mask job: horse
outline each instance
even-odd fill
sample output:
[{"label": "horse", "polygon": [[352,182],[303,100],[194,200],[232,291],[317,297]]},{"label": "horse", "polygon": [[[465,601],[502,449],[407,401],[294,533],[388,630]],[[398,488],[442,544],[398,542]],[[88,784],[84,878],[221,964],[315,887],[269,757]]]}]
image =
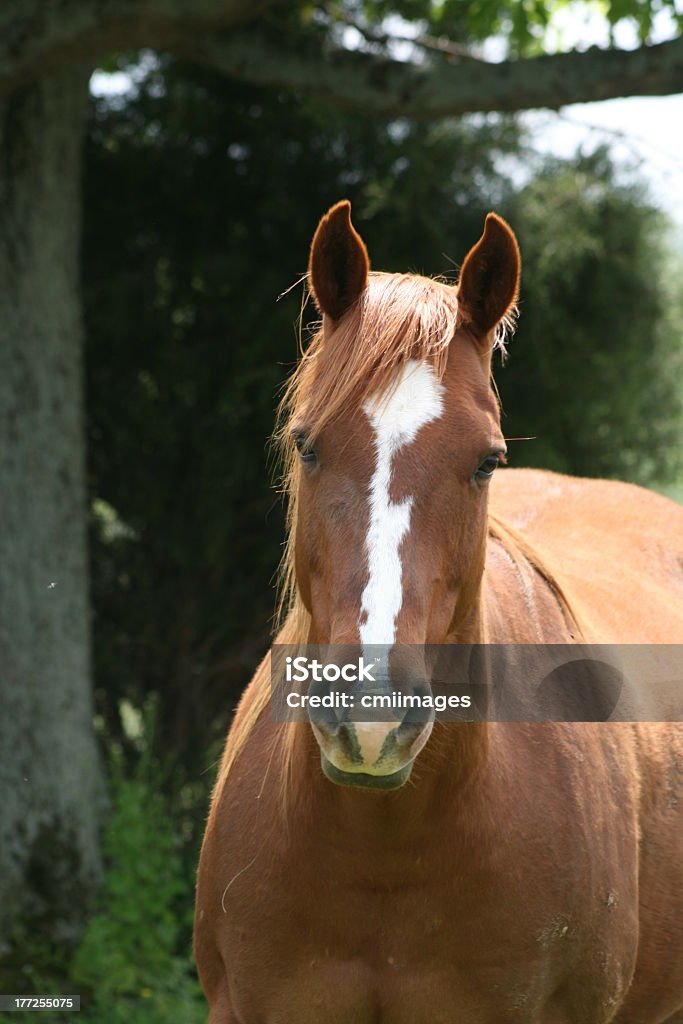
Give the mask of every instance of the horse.
[{"label": "horse", "polygon": [[[270,653],[243,694],[228,736],[211,804],[198,870],[194,949],[213,1024],[683,1024],[683,727],[674,722],[466,721],[277,721],[272,713]],[[350,203],[342,200],[321,219],[311,244],[308,282],[322,320],[285,389],[280,430],[289,494],[288,540],[284,560],[284,609],[276,644],[387,645],[596,644],[671,644],[683,641],[683,508],[666,498],[625,483],[569,477],[540,470],[504,468],[506,446],[490,364],[514,322],[520,275],[520,250],[510,225],[492,212],[462,266],[457,285],[420,276],[371,272],[366,246],[352,223]]]}]

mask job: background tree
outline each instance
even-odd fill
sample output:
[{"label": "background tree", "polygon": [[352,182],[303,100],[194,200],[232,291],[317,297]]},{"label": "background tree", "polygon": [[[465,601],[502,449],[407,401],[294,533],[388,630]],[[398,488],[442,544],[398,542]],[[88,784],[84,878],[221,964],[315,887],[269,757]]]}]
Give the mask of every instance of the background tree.
[{"label": "background tree", "polygon": [[[98,819],[102,784],[92,728],[83,430],[81,323],[79,303],[79,271],[81,120],[85,112],[83,72],[62,71],[11,97],[2,105],[2,160],[0,168],[0,334],[2,350],[0,381],[0,478],[3,484],[0,505],[0,906],[0,953],[36,929],[62,942],[77,935],[99,879]],[[63,133],[64,122],[77,125],[73,132]]]},{"label": "background tree", "polygon": [[683,349],[679,325],[683,307],[680,264],[672,254],[670,226],[662,213],[653,207],[640,180],[618,173],[604,147],[566,162],[551,159],[511,202],[510,217],[518,229],[524,260],[520,324],[505,371],[500,374],[507,434],[535,437],[514,455],[528,464],[581,475],[621,478],[648,485],[673,481],[681,471],[683,376]]},{"label": "background tree", "polygon": [[[587,50],[544,54],[545,32],[564,0],[546,0],[522,4],[514,0],[486,0],[475,5],[456,0],[347,0],[336,4],[323,0],[285,4],[280,0],[135,0],[70,0],[58,11],[36,0],[4,6],[0,38],[0,96],[49,70],[72,65],[75,59],[94,64],[106,53],[145,46],[169,52],[254,85],[277,85],[333,99],[369,113],[430,118],[479,111],[513,111],[540,107],[556,109],[568,103],[600,100],[629,95],[666,95],[683,89],[683,39],[680,34],[656,46],[648,43],[656,12],[667,10],[678,34],[683,21],[675,0],[609,0],[599,8],[611,29],[624,20],[636,24],[642,45],[634,50],[593,47]],[[402,33],[388,31],[381,20],[392,13],[408,24],[408,38],[415,41],[412,60],[395,59],[392,45]],[[507,42],[508,56],[503,62],[486,61],[473,46],[495,35]],[[350,23],[359,34],[362,44],[348,49],[344,30]]]}]

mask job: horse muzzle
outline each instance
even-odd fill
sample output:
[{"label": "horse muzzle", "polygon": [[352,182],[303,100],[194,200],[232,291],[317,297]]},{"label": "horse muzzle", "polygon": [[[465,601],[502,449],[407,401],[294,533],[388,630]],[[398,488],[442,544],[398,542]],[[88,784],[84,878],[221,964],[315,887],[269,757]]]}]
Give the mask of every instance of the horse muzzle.
[{"label": "horse muzzle", "polygon": [[[414,705],[405,706],[400,703],[405,693],[393,695],[391,688],[386,684],[371,689],[363,689],[356,697],[356,706],[350,711],[344,711],[341,716],[329,709],[309,709],[309,718],[317,741],[320,747],[322,768],[326,776],[336,784],[383,790],[400,788],[409,778],[414,761],[429,739],[433,725],[433,712]],[[385,702],[377,707],[371,703],[379,697]],[[390,701],[394,706],[386,707]]]}]

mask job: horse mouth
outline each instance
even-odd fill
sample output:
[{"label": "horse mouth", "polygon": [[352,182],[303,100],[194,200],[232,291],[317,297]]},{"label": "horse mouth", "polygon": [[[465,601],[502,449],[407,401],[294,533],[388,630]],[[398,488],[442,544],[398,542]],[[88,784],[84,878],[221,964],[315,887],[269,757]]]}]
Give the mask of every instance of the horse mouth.
[{"label": "horse mouth", "polygon": [[413,762],[411,761],[396,772],[385,775],[375,775],[359,772],[348,772],[341,770],[332,764],[332,763],[321,750],[321,764],[323,772],[329,780],[337,785],[376,790],[395,790],[401,788],[409,779],[412,769]]}]

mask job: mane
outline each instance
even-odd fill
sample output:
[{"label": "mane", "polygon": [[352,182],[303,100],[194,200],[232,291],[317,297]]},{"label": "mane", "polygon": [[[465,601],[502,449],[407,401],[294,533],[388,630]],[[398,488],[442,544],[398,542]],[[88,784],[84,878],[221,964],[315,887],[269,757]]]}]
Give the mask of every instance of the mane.
[{"label": "mane", "polygon": [[577,603],[571,595],[568,584],[558,569],[520,532],[499,516],[489,510],[488,515],[488,536],[498,541],[517,566],[530,566],[545,582],[553,592],[565,618],[568,628],[574,640],[586,640],[592,633],[587,619],[579,612]]},{"label": "mane", "polygon": [[[390,387],[400,367],[410,360],[429,361],[440,380],[445,372],[448,347],[457,328],[466,323],[459,310],[455,287],[442,281],[415,275],[371,273],[364,295],[325,338],[320,324],[287,384],[279,407],[274,441],[281,457],[283,490],[287,498],[286,540],[280,569],[276,644],[306,644],[311,619],[298,593],[293,567],[300,465],[292,430],[302,426],[312,441],[331,420],[360,407],[370,395]],[[219,771],[214,794],[218,794],[270,702],[270,654],[265,657],[239,703]],[[558,575],[523,536],[490,513],[488,534],[498,539],[516,562],[531,564],[550,585],[579,635],[582,629],[567,592]],[[298,735],[308,727],[294,722],[276,726],[266,772],[276,765],[284,798],[292,788],[293,753]],[[505,352],[505,337],[514,325],[514,311],[499,325],[491,346]]]}]

